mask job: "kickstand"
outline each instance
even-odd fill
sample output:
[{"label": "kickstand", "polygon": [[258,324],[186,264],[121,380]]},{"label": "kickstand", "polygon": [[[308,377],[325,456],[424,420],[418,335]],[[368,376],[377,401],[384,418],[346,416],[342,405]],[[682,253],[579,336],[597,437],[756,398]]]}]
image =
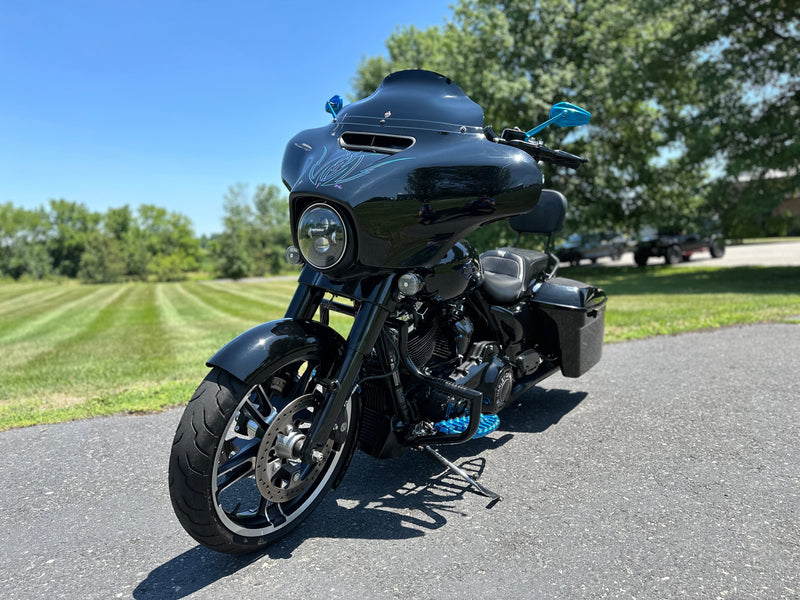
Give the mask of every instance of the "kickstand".
[{"label": "kickstand", "polygon": [[428,445],[423,447],[424,451],[462,478],[478,491],[478,493],[493,500],[487,507],[488,509],[503,499],[500,495],[486,488],[470,477],[465,471],[448,460],[430,446]]}]

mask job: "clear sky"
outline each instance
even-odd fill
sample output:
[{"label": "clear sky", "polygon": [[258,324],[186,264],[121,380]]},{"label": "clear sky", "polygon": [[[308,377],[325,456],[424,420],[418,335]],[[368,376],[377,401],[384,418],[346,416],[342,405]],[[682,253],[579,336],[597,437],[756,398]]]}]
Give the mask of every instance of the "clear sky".
[{"label": "clear sky", "polygon": [[280,185],[280,162],[285,144],[297,131],[326,124],[325,101],[334,94],[349,94],[358,62],[365,56],[386,54],[384,42],[398,25],[442,25],[454,0],[406,0],[401,2],[296,0],[229,1],[145,0],[0,0],[0,201],[32,209],[46,204],[50,198],[66,198],[99,212],[124,205],[154,204],[189,216],[198,234],[221,232],[222,201],[229,185],[244,181],[252,191],[259,182]]}]

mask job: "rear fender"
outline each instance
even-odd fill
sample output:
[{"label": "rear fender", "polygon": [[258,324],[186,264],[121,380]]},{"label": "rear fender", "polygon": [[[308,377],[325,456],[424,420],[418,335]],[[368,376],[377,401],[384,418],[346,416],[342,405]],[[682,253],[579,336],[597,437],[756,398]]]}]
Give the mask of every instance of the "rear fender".
[{"label": "rear fender", "polygon": [[269,369],[279,368],[294,361],[317,356],[322,359],[323,376],[329,376],[334,367],[341,361],[346,345],[344,338],[331,328],[315,321],[286,318],[261,324],[250,329],[229,342],[207,361],[208,367],[219,367],[230,373],[248,385],[256,384],[264,372]]}]

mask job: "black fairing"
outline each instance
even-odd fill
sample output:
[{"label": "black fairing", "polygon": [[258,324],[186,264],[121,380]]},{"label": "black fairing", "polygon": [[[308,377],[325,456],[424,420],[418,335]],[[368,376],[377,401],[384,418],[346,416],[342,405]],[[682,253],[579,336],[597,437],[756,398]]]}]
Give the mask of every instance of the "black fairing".
[{"label": "black fairing", "polygon": [[482,224],[529,211],[538,201],[543,179],[535,161],[528,154],[511,146],[493,143],[483,134],[483,110],[449,79],[428,71],[415,70],[395,73],[387,77],[372,95],[341,110],[332,124],[298,133],[286,146],[281,175],[290,192],[290,210],[293,224],[307,204],[321,199],[341,207],[349,219],[357,247],[352,263],[330,273],[336,278],[357,277],[369,272],[437,266],[457,241]]}]

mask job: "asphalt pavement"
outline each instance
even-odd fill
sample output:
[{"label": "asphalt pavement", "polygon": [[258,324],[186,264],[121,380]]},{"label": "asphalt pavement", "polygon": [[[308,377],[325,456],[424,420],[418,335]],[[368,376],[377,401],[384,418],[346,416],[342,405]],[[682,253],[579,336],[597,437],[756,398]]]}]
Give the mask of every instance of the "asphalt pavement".
[{"label": "asphalt pavement", "polygon": [[800,324],[775,324],[738,327],[605,346],[603,361],[581,379],[551,378],[501,414],[500,429],[484,439],[441,451],[505,498],[493,507],[423,454],[412,451],[395,460],[379,461],[358,453],[342,483],[297,532],[258,556],[232,557],[206,551],[184,533],[171,510],[166,481],[167,459],[180,410],[152,415],[102,418],[0,433],[0,455],[5,456],[0,485],[0,598],[134,598],[138,599],[225,598],[637,598],[800,598]]}]

